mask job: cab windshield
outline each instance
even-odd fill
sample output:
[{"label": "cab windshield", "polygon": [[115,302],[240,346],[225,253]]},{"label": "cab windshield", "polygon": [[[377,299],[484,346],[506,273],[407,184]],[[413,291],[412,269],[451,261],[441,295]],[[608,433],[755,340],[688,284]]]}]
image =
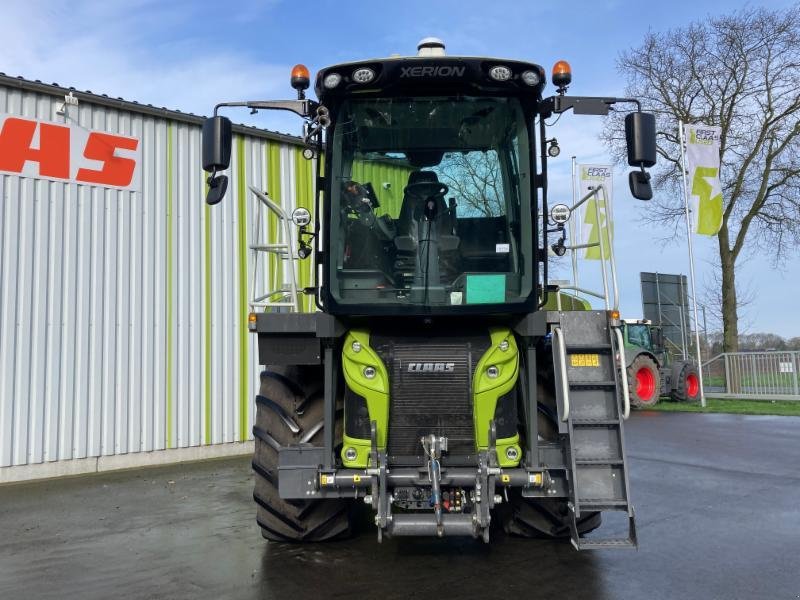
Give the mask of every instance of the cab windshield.
[{"label": "cab windshield", "polygon": [[406,305],[447,306],[520,303],[526,300],[532,289],[531,181],[528,133],[523,112],[516,98],[462,97],[390,98],[347,101],[338,112],[333,139],[331,197],[331,290],[336,302],[344,304],[398,303]]},{"label": "cab windshield", "polygon": [[628,339],[630,343],[646,349],[651,349],[652,347],[650,332],[648,325],[638,324],[629,325],[627,326],[628,332]]}]

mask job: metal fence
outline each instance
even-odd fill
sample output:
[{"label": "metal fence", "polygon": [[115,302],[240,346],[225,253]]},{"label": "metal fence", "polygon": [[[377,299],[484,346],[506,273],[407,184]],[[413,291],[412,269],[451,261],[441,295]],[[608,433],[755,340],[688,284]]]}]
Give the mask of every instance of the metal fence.
[{"label": "metal fence", "polygon": [[769,352],[751,352],[723,353],[713,358],[703,365],[704,378],[704,389],[707,396],[718,398],[740,398],[760,400],[800,400],[800,351],[771,351]]}]

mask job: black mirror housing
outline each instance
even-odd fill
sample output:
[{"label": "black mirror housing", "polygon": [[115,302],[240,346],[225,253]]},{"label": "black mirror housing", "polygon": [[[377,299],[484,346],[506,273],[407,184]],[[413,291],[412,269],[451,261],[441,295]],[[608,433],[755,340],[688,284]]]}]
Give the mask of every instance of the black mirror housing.
[{"label": "black mirror housing", "polygon": [[652,342],[654,350],[659,351],[663,349],[663,331],[659,328],[653,328],[651,331]]},{"label": "black mirror housing", "polygon": [[202,168],[207,172],[219,171],[228,169],[230,162],[232,143],[232,125],[230,119],[220,116],[207,118],[203,125],[202,134]]},{"label": "black mirror housing", "polygon": [[650,181],[650,174],[644,171],[633,171],[629,173],[629,185],[631,193],[634,198],[641,200],[651,200],[653,196],[652,187]]},{"label": "black mirror housing", "polygon": [[228,184],[228,177],[224,175],[221,175],[214,178],[209,177],[208,182],[208,189],[206,199],[206,203],[213,206],[221,202],[227,190]]},{"label": "black mirror housing", "polygon": [[656,122],[654,113],[634,112],[628,114],[625,118],[625,127],[628,162],[629,166],[646,167],[651,167],[656,164],[657,159],[656,138]]}]

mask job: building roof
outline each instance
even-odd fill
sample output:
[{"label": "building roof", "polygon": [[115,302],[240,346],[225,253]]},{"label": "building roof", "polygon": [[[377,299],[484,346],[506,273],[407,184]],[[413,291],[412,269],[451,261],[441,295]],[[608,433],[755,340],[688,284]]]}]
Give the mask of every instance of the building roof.
[{"label": "building roof", "polygon": [[[134,101],[126,100],[120,97],[112,98],[105,94],[96,94],[89,90],[81,91],[73,87],[65,87],[55,83],[50,84],[44,83],[39,80],[29,80],[20,76],[14,77],[0,72],[0,86],[56,96],[62,98],[70,93],[79,100],[84,100],[94,104],[116,109],[197,125],[202,125],[206,117],[163,107],[156,107],[151,104],[144,104]],[[234,124],[232,130],[236,133],[297,145],[303,145],[301,138],[291,135],[242,124]]]}]

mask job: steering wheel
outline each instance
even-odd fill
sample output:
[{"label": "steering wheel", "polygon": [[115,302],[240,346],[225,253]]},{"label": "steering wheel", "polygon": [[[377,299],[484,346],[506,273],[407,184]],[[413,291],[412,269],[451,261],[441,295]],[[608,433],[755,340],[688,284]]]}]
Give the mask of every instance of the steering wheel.
[{"label": "steering wheel", "polygon": [[406,193],[412,194],[417,196],[421,196],[427,199],[429,198],[442,197],[449,192],[449,187],[445,184],[438,182],[417,182],[408,184],[405,189]]},{"label": "steering wheel", "polygon": [[383,215],[375,219],[375,224],[377,228],[386,240],[391,241],[397,236],[397,227],[395,222],[387,215]]},{"label": "steering wheel", "polygon": [[376,232],[379,236],[388,241],[393,240],[396,235],[396,225],[392,219],[387,215],[377,216],[371,209],[369,211],[358,213],[358,219],[361,224]]}]

